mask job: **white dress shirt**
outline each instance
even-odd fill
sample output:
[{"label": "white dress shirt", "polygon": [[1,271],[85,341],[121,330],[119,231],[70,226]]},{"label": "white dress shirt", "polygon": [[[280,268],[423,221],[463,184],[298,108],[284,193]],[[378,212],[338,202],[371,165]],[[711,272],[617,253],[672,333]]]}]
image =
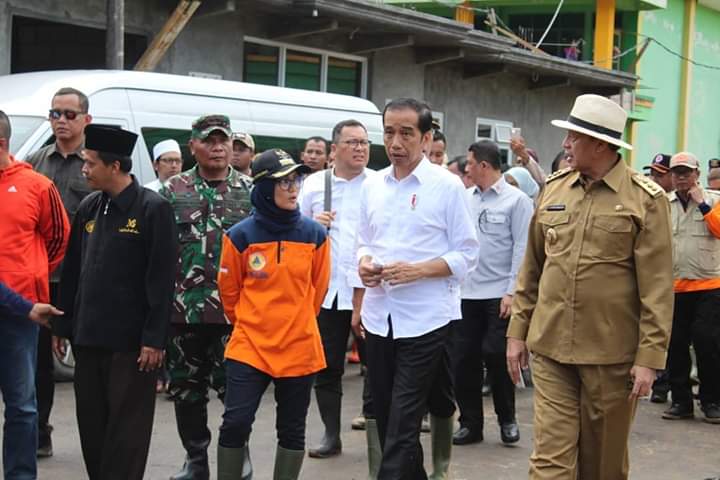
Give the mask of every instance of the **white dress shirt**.
[{"label": "white dress shirt", "polygon": [[[331,244],[331,276],[329,286],[322,307],[330,310],[337,296],[337,310],[352,310],[353,287],[363,287],[358,275],[358,263],[355,258],[356,235],[359,217],[361,187],[366,178],[377,175],[377,172],[366,168],[362,173],[350,180],[336,177],[333,168],[332,183],[331,210],[336,212],[335,220],[331,224],[329,232]],[[311,218],[324,211],[325,171],[320,171],[310,175],[304,182],[299,199],[300,210],[302,214]]]},{"label": "white dress shirt", "polygon": [[446,262],[452,275],[444,278],[427,278],[406,284],[393,286],[385,282],[377,287],[366,289],[362,308],[363,326],[374,335],[387,336],[389,331],[388,316],[392,318],[393,338],[407,338],[416,337],[437,329],[458,318],[460,296],[458,287],[477,260],[479,247],[464,188],[459,177],[424,158],[405,179],[397,180],[392,166],[380,171],[380,175],[367,180],[363,186],[361,196],[357,259],[370,255],[376,263],[388,264],[400,261],[414,263],[441,258]]},{"label": "white dress shirt", "polygon": [[474,225],[480,242],[483,246],[483,255],[478,258],[475,269],[471,272],[462,284],[462,299],[495,299],[514,294],[517,274],[525,253],[529,226],[534,209],[533,201],[522,191],[506,182],[502,174],[499,180],[484,192],[477,187],[468,188],[466,194],[469,201]]},{"label": "white dress shirt", "polygon": [[165,184],[158,179],[156,179],[144,185],[144,187],[154,191],[159,192],[162,187]]}]

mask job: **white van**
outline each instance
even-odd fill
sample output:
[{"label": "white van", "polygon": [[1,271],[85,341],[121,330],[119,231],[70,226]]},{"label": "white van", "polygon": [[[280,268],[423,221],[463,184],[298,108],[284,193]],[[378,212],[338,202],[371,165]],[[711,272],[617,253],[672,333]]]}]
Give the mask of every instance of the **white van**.
[{"label": "white van", "polygon": [[[93,71],[52,71],[0,76],[0,108],[10,117],[12,128],[10,150],[19,160],[54,140],[47,117],[53,94],[62,87],[74,87],[88,96],[93,122],[116,125],[138,133],[140,137],[133,153],[133,173],[142,185],[156,178],[151,162],[151,151],[157,142],[170,138],[176,139],[181,145],[187,145],[193,120],[204,114],[225,114],[230,117],[232,130],[253,134],[257,153],[273,147],[285,149],[298,160],[306,138],[317,136],[329,139],[333,127],[337,122],[352,118],[362,122],[367,128],[371,143],[371,167],[377,169],[388,165],[382,142],[382,119],[377,107],[370,101],[357,97],[245,83],[166,74],[126,71],[97,70]],[[188,151],[183,150],[184,170],[194,163]]]}]

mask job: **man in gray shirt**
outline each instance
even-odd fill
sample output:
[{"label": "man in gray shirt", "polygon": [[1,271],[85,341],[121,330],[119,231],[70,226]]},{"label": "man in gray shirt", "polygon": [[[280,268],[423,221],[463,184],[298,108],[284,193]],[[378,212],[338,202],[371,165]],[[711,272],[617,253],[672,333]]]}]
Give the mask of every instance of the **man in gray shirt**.
[{"label": "man in gray shirt", "polygon": [[475,270],[470,273],[462,285],[461,294],[462,320],[453,324],[453,363],[456,397],[460,412],[460,428],[452,438],[455,446],[483,441],[483,407],[482,390],[484,365],[488,371],[495,409],[500,427],[501,438],[504,443],[516,443],[519,439],[519,431],[515,417],[515,402],[514,387],[506,368],[505,351],[506,343],[505,339],[516,276],[524,255],[527,242],[528,227],[534,210],[532,200],[526,194],[506,182],[501,171],[499,150],[495,142],[481,141],[471,145],[468,153],[467,172],[475,184],[466,191],[483,254],[478,259]]},{"label": "man in gray shirt", "polygon": [[[93,120],[89,112],[89,104],[87,96],[74,88],[62,88],[53,95],[48,118],[55,138],[55,142],[42,148],[30,155],[25,159],[36,171],[52,180],[56,186],[71,223],[81,201],[91,190],[81,172],[83,161],[80,155],[84,145],[84,127]],[[50,329],[40,329],[38,340],[38,352],[36,376],[36,383],[38,410],[38,457],[48,457],[53,455],[51,437],[52,427],[48,422],[54,399],[53,362]],[[51,303],[56,304],[61,267],[57,267],[50,278]]]}]

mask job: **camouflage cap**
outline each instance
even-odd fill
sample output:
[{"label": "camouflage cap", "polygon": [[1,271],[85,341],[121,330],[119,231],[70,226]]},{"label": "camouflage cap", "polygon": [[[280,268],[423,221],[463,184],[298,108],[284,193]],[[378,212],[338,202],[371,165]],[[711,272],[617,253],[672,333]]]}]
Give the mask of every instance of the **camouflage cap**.
[{"label": "camouflage cap", "polygon": [[233,142],[240,142],[250,149],[255,150],[255,145],[253,137],[250,134],[241,132],[235,132],[233,135]]},{"label": "camouflage cap", "polygon": [[253,179],[255,183],[262,179],[277,179],[296,171],[300,174],[306,174],[311,172],[311,169],[305,165],[296,163],[290,155],[281,149],[272,149],[264,152],[254,158],[251,164],[251,171]]},{"label": "camouflage cap", "polygon": [[230,118],[225,115],[213,114],[211,115],[205,115],[200,117],[193,122],[192,127],[191,138],[204,140],[206,138],[214,131],[218,130],[225,134],[228,138],[232,137],[232,131],[230,125]]}]

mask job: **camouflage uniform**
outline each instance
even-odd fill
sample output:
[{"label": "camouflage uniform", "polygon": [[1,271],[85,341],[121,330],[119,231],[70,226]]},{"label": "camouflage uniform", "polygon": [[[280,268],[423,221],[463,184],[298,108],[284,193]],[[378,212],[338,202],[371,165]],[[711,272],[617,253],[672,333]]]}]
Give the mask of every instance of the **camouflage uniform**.
[{"label": "camouflage uniform", "polygon": [[179,233],[180,249],[176,280],[174,304],[171,321],[173,325],[167,349],[167,366],[170,376],[170,394],[175,401],[190,404],[208,402],[208,387],[212,387],[222,400],[225,391],[224,348],[232,328],[223,311],[218,292],[217,277],[223,233],[230,227],[250,214],[250,193],[252,182],[250,178],[230,168],[226,179],[213,187],[199,175],[195,167],[171,178],[161,192],[170,202],[174,210]]}]

